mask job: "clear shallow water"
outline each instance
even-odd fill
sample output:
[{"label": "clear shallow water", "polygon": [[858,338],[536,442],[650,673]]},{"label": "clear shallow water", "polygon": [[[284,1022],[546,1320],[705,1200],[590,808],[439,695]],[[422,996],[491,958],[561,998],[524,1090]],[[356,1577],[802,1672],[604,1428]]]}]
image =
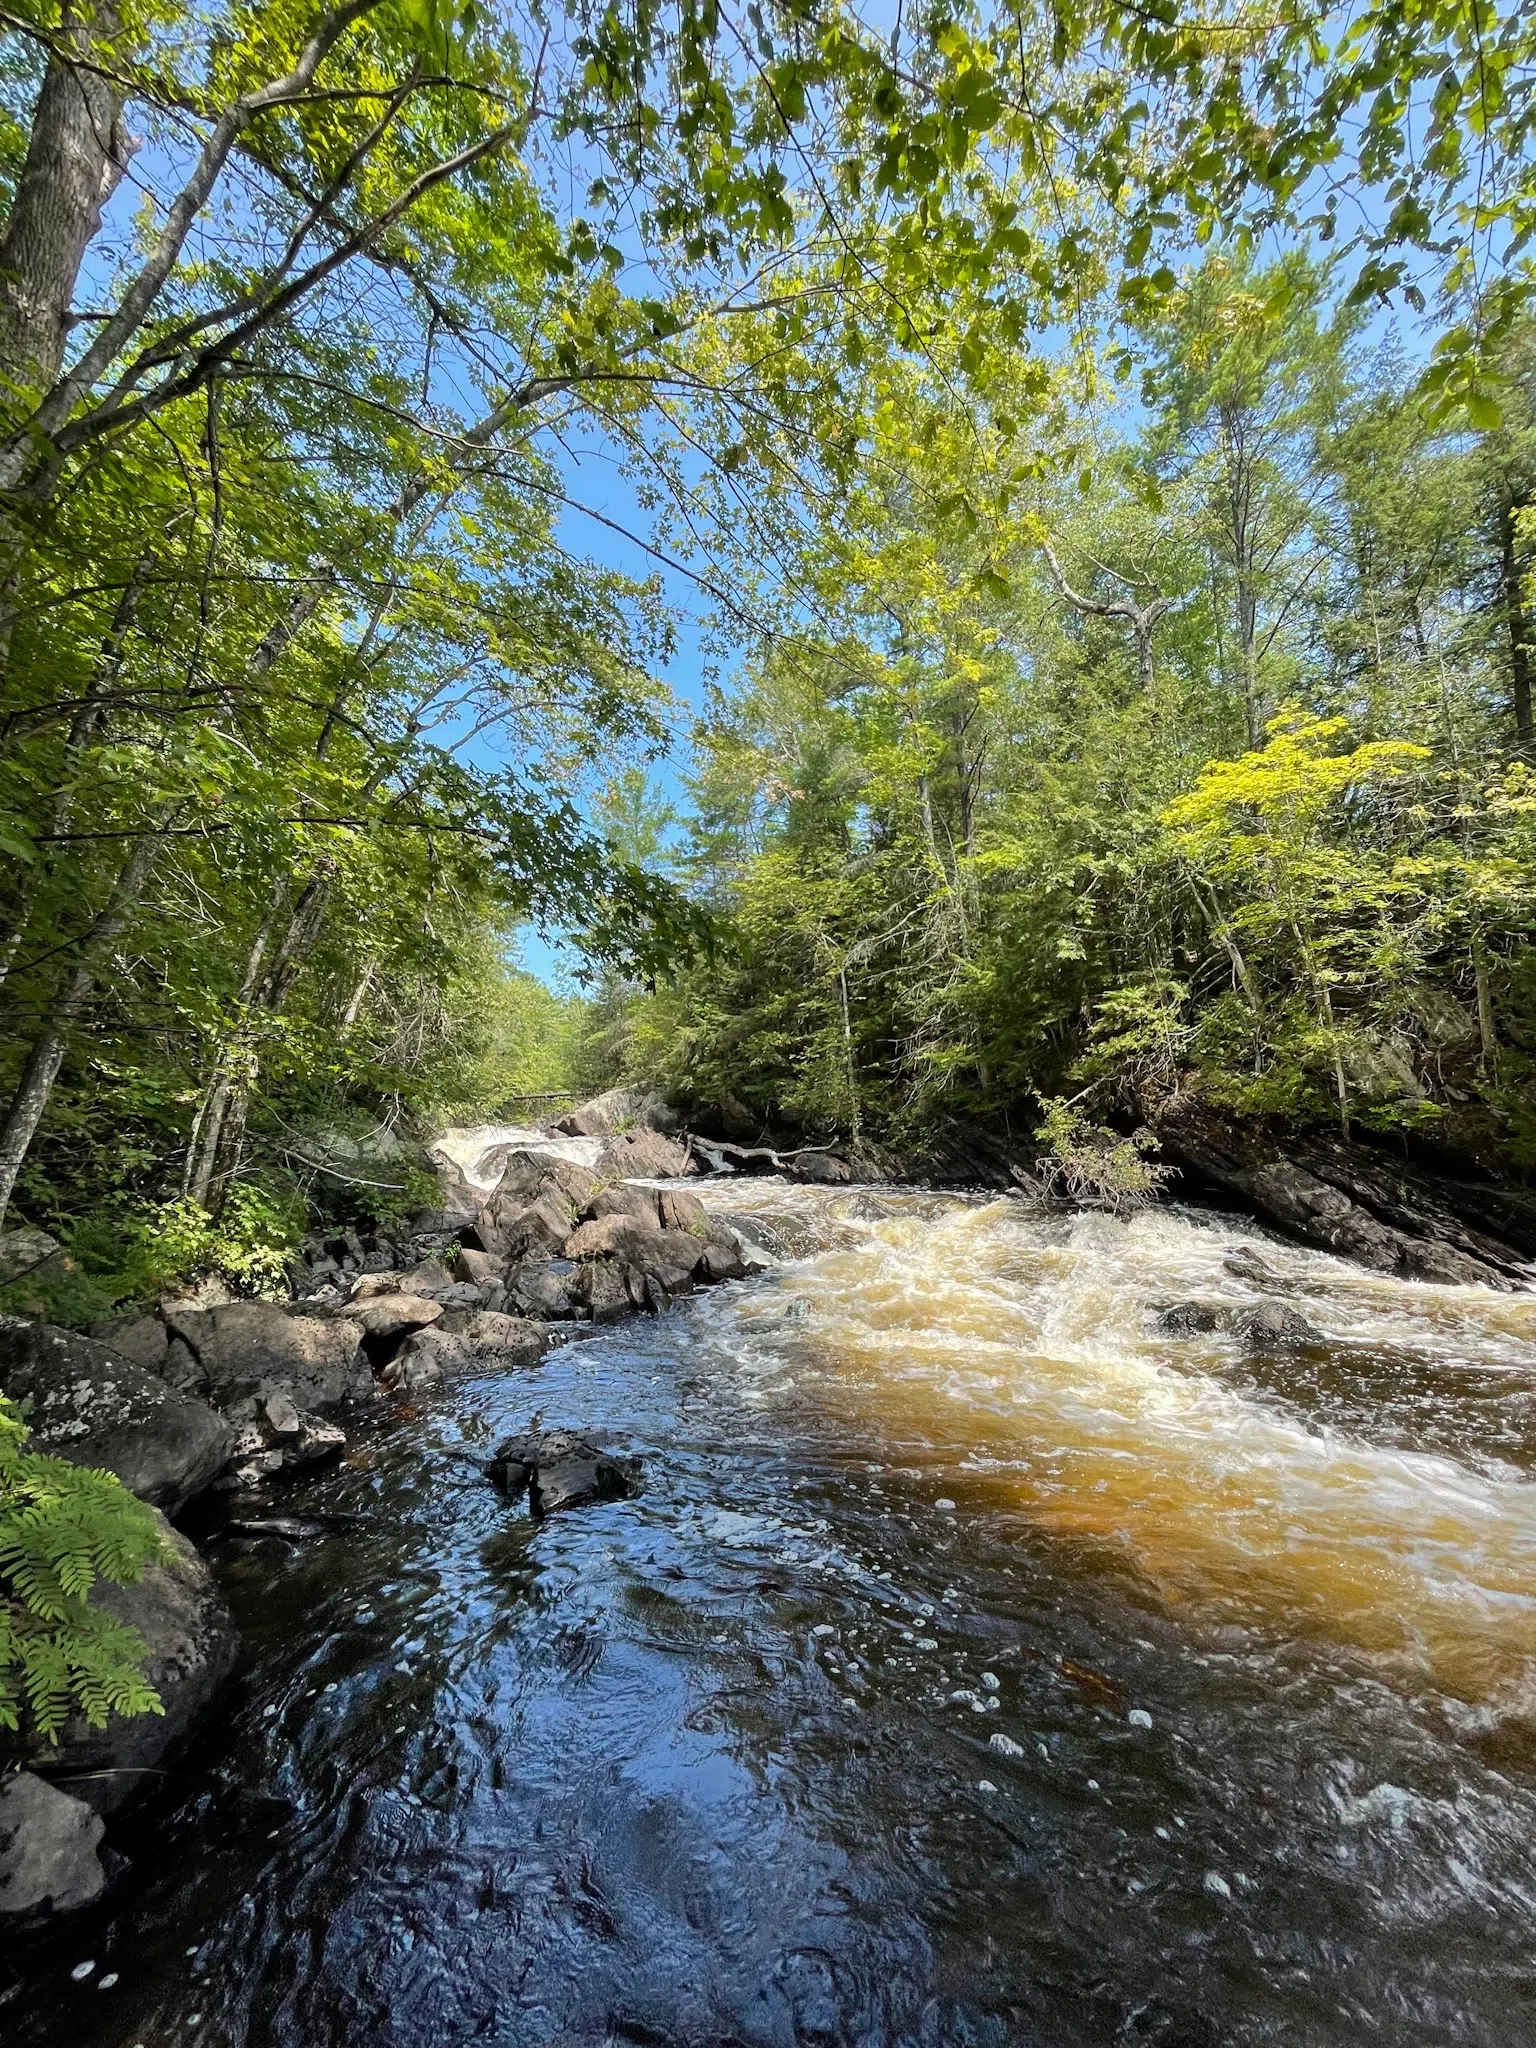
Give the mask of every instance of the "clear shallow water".
[{"label": "clear shallow water", "polygon": [[[1388,1282],[1303,1250],[1263,1246],[1328,1344],[1291,1357],[1147,1334],[1150,1306],[1185,1296],[1257,1299],[1220,1261],[1253,1232],[1200,1216],[1041,1217],[1014,1203],[749,1182],[703,1192],[790,1261],[764,1276],[557,1350],[532,1369],[462,1382],[357,1434],[348,1464],[283,1503],[356,1517],[333,1537],[285,1559],[213,1552],[250,1649],[234,1712],[140,1827],[134,1872],[109,1910],[76,1921],[0,1975],[0,2035],[19,2044],[669,2044],[1040,2044],[1523,2044],[1536,2029],[1536,1299]],[[647,1462],[639,1499],[536,1525],[489,1489],[469,1461],[503,1433],[537,1423],[606,1428]]]}]

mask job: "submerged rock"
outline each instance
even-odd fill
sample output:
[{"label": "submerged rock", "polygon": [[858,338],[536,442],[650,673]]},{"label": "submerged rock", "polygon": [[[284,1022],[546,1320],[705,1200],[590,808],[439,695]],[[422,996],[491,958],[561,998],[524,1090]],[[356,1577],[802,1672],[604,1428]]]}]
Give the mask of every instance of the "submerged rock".
[{"label": "submerged rock", "polygon": [[1322,1333],[1297,1311],[1284,1303],[1270,1302],[1250,1307],[1220,1303],[1193,1301],[1174,1304],[1157,1312],[1153,1326],[1164,1335],[1183,1336],[1218,1333],[1235,1336],[1256,1347],[1279,1344],[1314,1344],[1326,1341]]},{"label": "submerged rock", "polygon": [[0,1320],[0,1392],[26,1405],[32,1448],[114,1473],[135,1493],[170,1513],[176,1513],[213,1481],[229,1455],[233,1434],[226,1420],[201,1400],[176,1390],[168,1382],[90,1338],[51,1326],[8,1319]]},{"label": "submerged rock", "polygon": [[106,1887],[106,1876],[98,1852],[105,1824],[87,1803],[62,1791],[25,1770],[0,1780],[0,1916],[30,1916],[74,1910],[93,1903]]},{"label": "submerged rock", "polygon": [[619,1459],[573,1431],[556,1429],[508,1439],[494,1449],[486,1471],[496,1487],[514,1501],[527,1492],[535,1515],[626,1498],[637,1490],[640,1467],[638,1459]]}]

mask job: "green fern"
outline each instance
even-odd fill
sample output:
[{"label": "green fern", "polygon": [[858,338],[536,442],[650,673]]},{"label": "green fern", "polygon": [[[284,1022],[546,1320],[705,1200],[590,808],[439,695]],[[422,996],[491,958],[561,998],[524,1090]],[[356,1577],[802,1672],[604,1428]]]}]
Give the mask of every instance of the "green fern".
[{"label": "green fern", "polygon": [[94,1728],[104,1728],[111,1714],[163,1713],[162,1701],[141,1675],[150,1649],[141,1636],[88,1603],[97,1579],[130,1585],[162,1551],[154,1512],[111,1474],[24,1449],[29,1432],[16,1405],[0,1395],[0,1727],[19,1733],[24,1710],[34,1731],[52,1743],[75,1710]]}]

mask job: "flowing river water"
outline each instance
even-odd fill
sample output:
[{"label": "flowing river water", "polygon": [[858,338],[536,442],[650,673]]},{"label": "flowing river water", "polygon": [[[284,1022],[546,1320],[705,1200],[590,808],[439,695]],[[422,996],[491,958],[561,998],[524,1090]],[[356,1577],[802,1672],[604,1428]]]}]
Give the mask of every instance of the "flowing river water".
[{"label": "flowing river water", "polygon": [[[1201,1212],[1047,1215],[1021,1200],[754,1182],[692,1186],[776,1256],[766,1273],[554,1349],[534,1367],[456,1382],[356,1433],[347,1462],[288,1496],[284,1511],[336,1515],[335,1534],[289,1554],[212,1549],[249,1650],[232,1713],[123,1842],[137,1860],[109,1907],[69,1923],[0,1971],[0,2038],[21,2048],[507,2044],[507,2048],[789,2048],[789,2044],[1028,2044],[1033,2047],[1536,2043],[1536,1297],[1396,1282],[1278,1243],[1262,1252],[1326,1343],[1286,1352],[1153,1333],[1160,1302],[1262,1299],[1222,1264],[1253,1228]],[[508,1431],[558,1423],[605,1431],[646,1464],[638,1498],[538,1523],[497,1497],[473,1461]]]}]

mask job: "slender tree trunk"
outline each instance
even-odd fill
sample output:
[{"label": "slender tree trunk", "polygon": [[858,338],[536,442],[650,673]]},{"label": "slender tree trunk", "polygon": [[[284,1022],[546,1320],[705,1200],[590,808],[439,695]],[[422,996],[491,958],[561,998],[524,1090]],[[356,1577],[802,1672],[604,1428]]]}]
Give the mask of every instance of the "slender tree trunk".
[{"label": "slender tree trunk", "polygon": [[79,960],[52,1003],[47,1024],[32,1047],[0,1132],[0,1223],[4,1220],[17,1178],[44,1115],[75,1026],[95,986],[100,967],[136,909],[169,833],[162,829],[139,838],[105,907],[83,938]]},{"label": "slender tree trunk", "polygon": [[349,1032],[356,1025],[378,964],[376,958],[369,957],[346,1005],[341,1018],[341,1029]]},{"label": "slender tree trunk", "polygon": [[1517,520],[1521,508],[1510,491],[1501,496],[1499,509],[1502,596],[1509,638],[1512,710],[1516,745],[1521,751],[1531,752],[1536,741],[1536,730],[1533,726],[1533,669],[1536,665],[1530,622],[1525,609],[1523,583],[1527,565],[1522,559]]}]

